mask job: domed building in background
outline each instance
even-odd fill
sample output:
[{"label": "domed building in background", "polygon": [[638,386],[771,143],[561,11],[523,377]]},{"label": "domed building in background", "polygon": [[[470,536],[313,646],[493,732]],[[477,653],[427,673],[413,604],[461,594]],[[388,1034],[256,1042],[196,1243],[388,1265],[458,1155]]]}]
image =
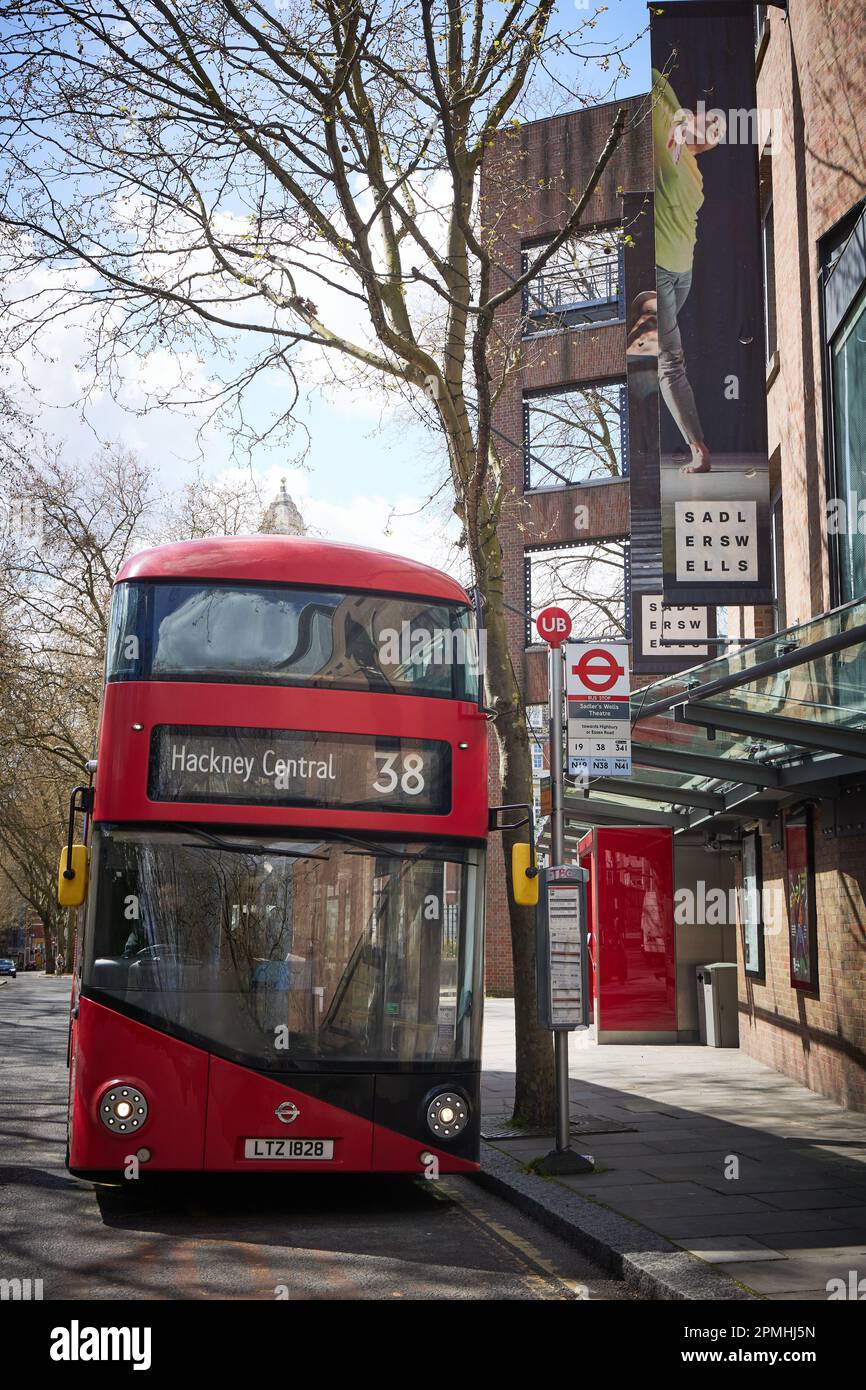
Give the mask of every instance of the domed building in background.
[{"label": "domed building in background", "polygon": [[286,490],[286,480],[284,476],[280,483],[280,488],[277,495],[264,512],[259,528],[259,533],[278,535],[306,535],[306,527],[300,512]]}]

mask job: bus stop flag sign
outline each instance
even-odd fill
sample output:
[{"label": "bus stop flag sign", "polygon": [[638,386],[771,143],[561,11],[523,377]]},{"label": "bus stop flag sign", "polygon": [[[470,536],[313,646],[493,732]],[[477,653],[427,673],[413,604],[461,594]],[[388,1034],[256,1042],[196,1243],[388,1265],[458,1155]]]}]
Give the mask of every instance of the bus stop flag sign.
[{"label": "bus stop flag sign", "polygon": [[557,606],[550,606],[540,611],[536,619],[536,626],[541,637],[550,646],[557,649],[565,643],[571,634],[572,626],[572,621],[567,611]]},{"label": "bus stop flag sign", "polygon": [[569,774],[576,776],[630,776],[632,768],[630,722],[630,686],[627,645],[623,643],[569,643],[565,647]]}]

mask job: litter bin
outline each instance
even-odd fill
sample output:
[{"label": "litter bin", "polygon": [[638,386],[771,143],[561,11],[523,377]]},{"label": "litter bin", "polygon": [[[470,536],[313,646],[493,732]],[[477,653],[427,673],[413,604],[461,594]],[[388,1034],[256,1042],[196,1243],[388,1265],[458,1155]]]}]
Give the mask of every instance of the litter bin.
[{"label": "litter bin", "polygon": [[712,1047],[739,1047],[737,985],[737,965],[732,962],[717,962],[700,966],[696,969],[699,1033],[700,1043]]}]

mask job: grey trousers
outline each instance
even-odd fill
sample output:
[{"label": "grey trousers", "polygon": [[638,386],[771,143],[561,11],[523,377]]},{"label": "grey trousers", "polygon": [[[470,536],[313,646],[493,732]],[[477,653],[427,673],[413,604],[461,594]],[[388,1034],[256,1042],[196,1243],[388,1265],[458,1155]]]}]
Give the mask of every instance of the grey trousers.
[{"label": "grey trousers", "polygon": [[678,316],[691,288],[692,272],[673,272],[657,265],[656,270],[659,358],[659,385],[662,396],[681,434],[688,445],[702,441],[704,437],[692,390],[687,377]]}]

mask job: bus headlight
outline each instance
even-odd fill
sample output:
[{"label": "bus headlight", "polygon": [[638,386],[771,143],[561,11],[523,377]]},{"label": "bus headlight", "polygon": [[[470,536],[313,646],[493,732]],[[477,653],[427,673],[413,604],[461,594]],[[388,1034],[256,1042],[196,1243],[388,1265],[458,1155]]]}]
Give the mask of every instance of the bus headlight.
[{"label": "bus headlight", "polygon": [[100,1097],[98,1107],[100,1118],[105,1127],[115,1133],[129,1133],[140,1129],[147,1119],[149,1109],[147,1101],[140,1089],[130,1083],[121,1082],[106,1089]]},{"label": "bus headlight", "polygon": [[441,1139],[453,1139],[465,1129],[469,1119],[469,1105],[460,1093],[443,1091],[434,1095],[427,1105],[426,1117],[428,1127],[435,1136]]}]

